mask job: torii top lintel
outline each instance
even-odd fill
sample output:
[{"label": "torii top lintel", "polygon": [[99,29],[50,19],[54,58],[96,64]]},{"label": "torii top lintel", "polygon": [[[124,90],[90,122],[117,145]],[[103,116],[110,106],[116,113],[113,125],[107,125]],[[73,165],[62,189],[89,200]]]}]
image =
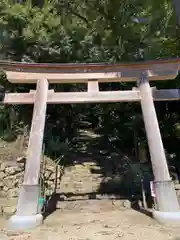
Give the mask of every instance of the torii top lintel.
[{"label": "torii top lintel", "polygon": [[89,80],[97,80],[100,82],[118,82],[137,81],[142,73],[142,72],[146,72],[150,80],[163,80],[174,79],[178,74],[180,67],[180,58],[175,58],[177,59],[147,61],[141,62],[117,64],[77,64],[63,64],[41,63],[25,63],[5,61],[0,61],[0,68],[4,70],[6,73],[8,81],[15,83],[36,83],[40,79],[47,79],[51,83],[85,83]]}]

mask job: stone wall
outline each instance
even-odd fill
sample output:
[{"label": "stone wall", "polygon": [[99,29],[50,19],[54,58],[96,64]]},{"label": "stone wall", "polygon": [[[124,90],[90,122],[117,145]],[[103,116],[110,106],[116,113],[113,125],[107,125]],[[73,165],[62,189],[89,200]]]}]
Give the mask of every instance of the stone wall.
[{"label": "stone wall", "polygon": [[[47,159],[44,168],[41,175],[41,184],[42,188],[45,188],[45,194],[49,195],[56,189],[57,192],[66,194],[71,193],[76,194],[74,195],[89,193],[98,191],[102,178],[101,174],[92,174],[91,170],[100,168],[93,163],[87,162],[84,164],[77,164],[73,166],[67,167],[64,170],[62,167],[58,166],[49,159]],[[19,162],[17,158],[17,162],[8,161],[0,163],[0,198],[17,198],[19,194],[19,188],[23,181],[24,172],[25,166],[25,162],[21,162],[21,157]]]},{"label": "stone wall", "polygon": [[12,162],[2,162],[0,166],[0,197],[4,197],[11,198],[17,197],[19,193],[19,187],[22,182],[23,178],[24,168],[24,164],[16,164],[16,165]]},{"label": "stone wall", "polygon": [[[4,161],[0,163],[0,197],[3,198],[17,198],[19,194],[19,189],[23,181],[24,172],[25,168],[25,158],[21,157],[20,157],[16,159],[18,160],[12,161]],[[46,194],[51,193],[54,189],[55,185],[55,181],[58,181],[62,172],[60,167],[57,167],[52,161],[48,160],[46,166],[46,170],[42,172],[41,177],[41,183],[42,187],[45,186]]]}]

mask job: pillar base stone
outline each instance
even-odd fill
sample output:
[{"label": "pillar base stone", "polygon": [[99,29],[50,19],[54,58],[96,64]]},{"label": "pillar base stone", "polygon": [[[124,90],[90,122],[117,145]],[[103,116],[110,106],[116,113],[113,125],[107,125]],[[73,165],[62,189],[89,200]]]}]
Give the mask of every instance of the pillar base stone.
[{"label": "pillar base stone", "polygon": [[8,221],[8,229],[13,230],[17,230],[17,231],[21,230],[25,231],[26,230],[33,229],[37,227],[42,224],[43,220],[43,216],[40,214],[36,214],[38,215],[26,216],[21,216],[13,215]]},{"label": "pillar base stone", "polygon": [[160,223],[166,225],[171,225],[180,226],[180,211],[176,212],[168,212],[154,211],[153,214],[154,219],[155,219]]}]

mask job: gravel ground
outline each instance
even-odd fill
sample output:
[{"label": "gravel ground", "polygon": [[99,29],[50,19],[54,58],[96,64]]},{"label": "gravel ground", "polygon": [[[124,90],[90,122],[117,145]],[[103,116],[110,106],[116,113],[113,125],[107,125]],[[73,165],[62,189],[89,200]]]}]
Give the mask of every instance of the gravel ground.
[{"label": "gravel ground", "polygon": [[180,231],[179,227],[173,228],[159,225],[156,221],[145,215],[134,210],[121,207],[119,202],[106,199],[102,200],[94,200],[72,201],[65,201],[59,204],[60,208],[46,218],[42,226],[30,232],[25,232],[13,233],[5,229],[6,219],[1,217],[0,222],[1,229],[0,232],[0,240],[57,240],[61,239],[66,240],[113,240],[117,239],[126,240],[180,240]]}]

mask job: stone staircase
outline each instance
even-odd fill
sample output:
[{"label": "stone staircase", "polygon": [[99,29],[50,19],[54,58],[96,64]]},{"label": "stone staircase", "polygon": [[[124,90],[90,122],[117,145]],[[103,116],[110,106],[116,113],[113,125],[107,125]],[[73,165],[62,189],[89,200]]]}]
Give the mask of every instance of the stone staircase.
[{"label": "stone staircase", "polygon": [[92,173],[92,170],[97,169],[95,170],[100,170],[100,169],[99,165],[98,167],[95,162],[86,162],[82,164],[76,164],[72,166],[65,168],[65,171],[62,180],[60,184],[60,188],[58,191],[65,194],[72,193],[75,195],[84,195],[88,193],[98,192],[99,187],[101,182],[102,182],[102,175],[97,173]]}]

